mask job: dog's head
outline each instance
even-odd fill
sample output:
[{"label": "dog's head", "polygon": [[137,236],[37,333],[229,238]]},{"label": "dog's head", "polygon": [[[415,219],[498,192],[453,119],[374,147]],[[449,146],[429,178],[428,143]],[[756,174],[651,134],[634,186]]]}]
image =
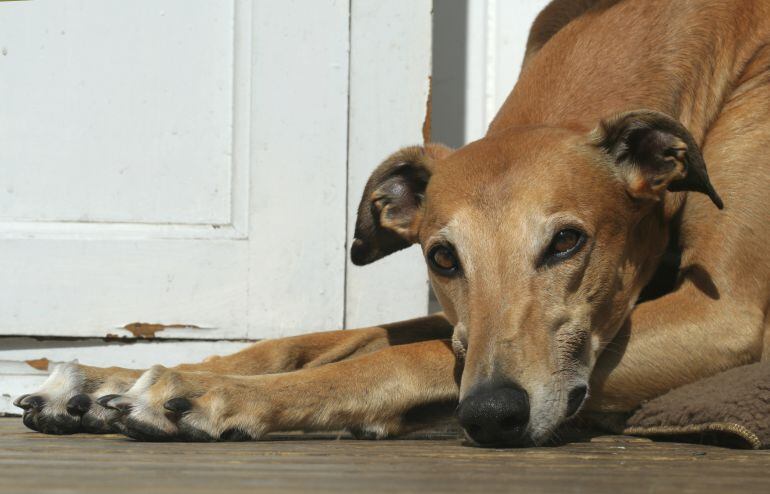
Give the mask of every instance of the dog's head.
[{"label": "dog's head", "polygon": [[709,181],[701,154],[692,137],[680,124],[662,113],[640,110],[602,121],[594,131],[586,133],[551,127],[520,128],[484,138],[454,152],[440,145],[406,148],[392,155],[372,174],[362,197],[351,255],[355,264],[366,264],[415,243],[420,243],[436,294],[454,328],[455,349],[465,360],[461,383],[460,422],[474,441],[485,444],[535,444],[543,442],[565,419],[576,414],[587,396],[589,376],[599,354],[628,316],[641,289],[650,278],[667,243],[667,222],[664,207],[667,191],[695,191],[707,194],[719,208],[723,205]]}]

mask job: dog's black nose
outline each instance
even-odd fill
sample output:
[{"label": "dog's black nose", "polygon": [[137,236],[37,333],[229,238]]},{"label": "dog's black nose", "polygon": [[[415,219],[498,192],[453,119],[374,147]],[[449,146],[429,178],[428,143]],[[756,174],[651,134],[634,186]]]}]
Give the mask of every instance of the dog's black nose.
[{"label": "dog's black nose", "polygon": [[457,413],[459,421],[470,438],[480,445],[512,445],[520,441],[527,426],[529,418],[529,404],[527,392],[509,382],[503,385],[482,385],[475,389],[461,401]]}]

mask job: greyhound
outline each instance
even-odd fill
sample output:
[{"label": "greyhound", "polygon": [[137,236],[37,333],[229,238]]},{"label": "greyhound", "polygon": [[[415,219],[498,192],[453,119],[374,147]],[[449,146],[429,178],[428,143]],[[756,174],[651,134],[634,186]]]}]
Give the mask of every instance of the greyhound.
[{"label": "greyhound", "polygon": [[450,405],[470,441],[482,445],[538,445],[550,440],[564,422],[584,412],[628,412],[652,397],[721,371],[767,358],[769,353],[770,235],[766,227],[770,205],[770,2],[759,0],[553,0],[538,17],[532,27],[520,78],[483,138],[454,151],[435,143],[402,149],[385,160],[372,174],[363,192],[351,253],[354,264],[366,264],[417,243],[425,257],[433,288],[445,312],[409,321],[355,330],[333,331],[259,342],[236,354],[171,368],[156,366],[148,370],[91,367],[72,363],[59,365],[39,391],[17,398],[26,426],[43,433],[120,432],[135,439],[194,441],[258,439],[273,431],[349,429],[358,436],[379,438],[402,434],[433,419],[433,410]]}]

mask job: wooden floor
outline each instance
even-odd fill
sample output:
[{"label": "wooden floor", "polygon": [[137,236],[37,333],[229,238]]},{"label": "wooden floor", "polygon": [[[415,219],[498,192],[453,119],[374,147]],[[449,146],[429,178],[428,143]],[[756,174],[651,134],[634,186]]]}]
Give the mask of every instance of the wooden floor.
[{"label": "wooden floor", "polygon": [[513,450],[482,449],[465,446],[457,439],[369,441],[301,436],[263,442],[205,444],[159,443],[140,443],[117,436],[46,436],[25,430],[18,419],[0,418],[0,493],[145,493],[304,492],[515,492],[599,493],[770,492],[770,451],[738,451],[705,446],[649,442],[633,438],[605,437],[560,447]]}]

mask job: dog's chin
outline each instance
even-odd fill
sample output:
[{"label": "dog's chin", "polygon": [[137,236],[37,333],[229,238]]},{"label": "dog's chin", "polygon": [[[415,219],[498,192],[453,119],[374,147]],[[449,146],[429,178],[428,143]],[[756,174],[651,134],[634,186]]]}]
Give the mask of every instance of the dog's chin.
[{"label": "dog's chin", "polygon": [[493,448],[522,448],[544,446],[559,444],[560,440],[556,431],[567,421],[562,417],[553,418],[549,417],[544,420],[537,420],[529,424],[527,428],[522,434],[515,437],[506,437],[502,436],[488,442],[480,443],[463,430],[463,433],[467,444],[480,447]]},{"label": "dog's chin", "polygon": [[531,421],[528,430],[523,439],[527,441],[530,446],[542,446],[558,442],[557,431],[565,421],[563,416],[549,417],[538,419]]},{"label": "dog's chin", "polygon": [[539,446],[539,444],[535,443],[530,437],[526,435],[515,440],[510,440],[500,439],[502,440],[486,443],[480,443],[472,438],[466,433],[464,433],[465,439],[467,445],[470,445],[483,448],[523,448]]},{"label": "dog's chin", "polygon": [[527,432],[521,436],[514,439],[500,438],[494,441],[481,443],[473,439],[467,432],[463,431],[466,443],[475,446],[485,448],[523,448],[543,446],[558,442],[554,435],[548,433],[533,435]]}]

